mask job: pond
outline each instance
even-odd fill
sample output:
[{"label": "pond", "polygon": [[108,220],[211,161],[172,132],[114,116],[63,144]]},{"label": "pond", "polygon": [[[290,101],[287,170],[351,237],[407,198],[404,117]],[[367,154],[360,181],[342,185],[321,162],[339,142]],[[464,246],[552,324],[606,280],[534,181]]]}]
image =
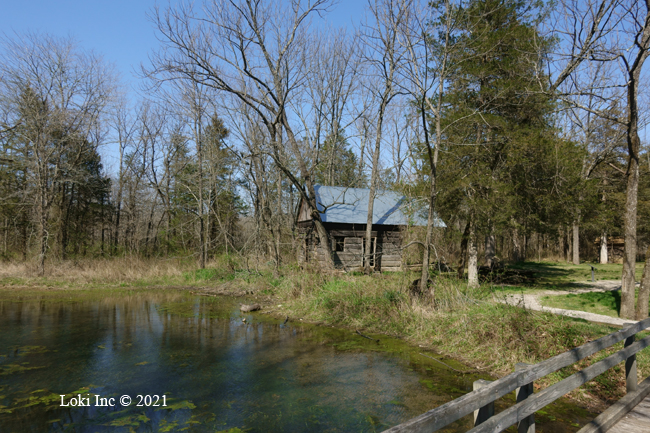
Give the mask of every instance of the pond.
[{"label": "pond", "polygon": [[[35,292],[25,296],[0,291],[0,432],[175,432],[350,432],[381,431],[471,391],[473,380],[489,377],[459,373],[421,354],[443,358],[382,335],[378,344],[351,331],[278,320],[259,313],[239,313],[239,299],[200,297],[181,291],[141,291],[103,293]],[[548,431],[573,431],[591,417],[586,411],[559,405],[544,418]],[[468,416],[445,431],[467,431],[472,420]],[[466,369],[452,360],[443,360],[458,370]]]}]

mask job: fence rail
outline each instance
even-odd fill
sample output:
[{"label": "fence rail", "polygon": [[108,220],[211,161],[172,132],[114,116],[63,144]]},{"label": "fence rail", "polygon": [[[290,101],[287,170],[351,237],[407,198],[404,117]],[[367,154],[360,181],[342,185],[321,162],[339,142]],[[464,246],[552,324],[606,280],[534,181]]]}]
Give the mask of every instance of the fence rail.
[{"label": "fence rail", "polygon": [[[476,381],[472,392],[389,429],[383,433],[427,433],[439,430],[467,415],[474,412],[475,426],[470,432],[500,432],[517,423],[519,433],[531,433],[535,432],[534,413],[621,362],[625,361],[625,372],[628,393],[637,390],[636,353],[650,345],[650,336],[635,342],[636,334],[650,327],[650,318],[629,325],[618,331],[533,365],[517,364],[515,372],[495,381]],[[625,341],[623,349],[555,384],[533,395],[532,389],[534,381],[584,359],[621,341]],[[514,391],[517,393],[517,403],[494,416],[494,401]]]}]

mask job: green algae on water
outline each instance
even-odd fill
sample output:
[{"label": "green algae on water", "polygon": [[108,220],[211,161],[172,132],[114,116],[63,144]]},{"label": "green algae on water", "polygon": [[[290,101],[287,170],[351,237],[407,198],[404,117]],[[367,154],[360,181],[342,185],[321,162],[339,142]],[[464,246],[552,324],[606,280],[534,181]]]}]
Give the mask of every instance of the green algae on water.
[{"label": "green algae on water", "polygon": [[[27,371],[41,369],[45,368],[45,366],[29,366],[17,364],[10,364],[6,365],[0,366],[0,376],[10,375],[17,373],[23,373]],[[28,364],[27,362],[23,364]]]},{"label": "green algae on water", "polygon": [[[190,431],[198,433],[231,432],[376,431],[400,423],[470,391],[472,381],[485,375],[462,375],[419,354],[424,349],[410,346],[404,341],[381,335],[379,344],[355,333],[355,329],[336,329],[291,321],[287,323],[259,313],[241,315],[238,304],[243,299],[199,297],[180,291],[119,291],[74,294],[66,291],[71,300],[55,301],[55,296],[1,303],[0,327],[10,331],[0,336],[0,347],[23,348],[24,358],[13,352],[0,359],[0,366],[7,370],[13,364],[23,371],[0,376],[0,425],[11,431],[76,431],[82,433],[101,431]],[[115,407],[60,408],[61,393],[77,388],[72,394],[88,394],[117,399]],[[137,394],[167,396],[167,407],[137,407]],[[586,421],[548,410],[554,418],[580,424]],[[127,394],[134,400],[130,407],[120,408],[118,397]],[[464,431],[472,422],[464,419],[451,427],[450,431]],[[29,361],[49,368],[34,368],[16,361]],[[445,359],[454,369],[468,369]]]}]

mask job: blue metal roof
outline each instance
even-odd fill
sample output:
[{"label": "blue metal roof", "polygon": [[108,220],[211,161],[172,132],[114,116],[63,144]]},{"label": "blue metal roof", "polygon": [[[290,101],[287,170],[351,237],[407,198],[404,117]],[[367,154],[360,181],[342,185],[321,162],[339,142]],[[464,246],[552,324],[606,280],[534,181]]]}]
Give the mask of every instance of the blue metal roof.
[{"label": "blue metal roof", "polygon": [[[315,185],[317,205],[323,222],[336,223],[367,224],[369,189],[325,186]],[[375,197],[373,208],[373,224],[382,225],[400,225],[427,226],[427,209],[410,202],[403,196],[391,191],[377,191]],[[443,221],[436,217],[434,221],[434,227],[447,227]]]}]

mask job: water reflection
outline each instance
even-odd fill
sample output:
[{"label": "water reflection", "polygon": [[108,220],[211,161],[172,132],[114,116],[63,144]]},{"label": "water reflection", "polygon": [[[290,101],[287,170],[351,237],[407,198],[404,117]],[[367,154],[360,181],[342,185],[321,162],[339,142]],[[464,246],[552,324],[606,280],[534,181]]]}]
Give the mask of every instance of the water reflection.
[{"label": "water reflection", "polygon": [[[218,431],[283,432],[315,432],[380,431],[466,393],[476,378],[468,376],[457,377],[396,340],[383,339],[381,346],[346,331],[289,323],[285,325],[261,315],[247,315],[244,324],[234,299],[196,297],[180,292],[142,292],[97,299],[82,297],[0,301],[0,430],[20,432],[61,431],[90,432],[114,431],[135,432],[169,431],[212,432]],[[116,399],[116,407],[61,407],[60,394],[95,396]],[[167,407],[136,407],[138,395],[165,395]],[[132,406],[122,407],[118,402],[121,395],[130,395],[133,400]],[[453,427],[466,431],[467,418]],[[376,351],[389,346],[391,351]]]}]

